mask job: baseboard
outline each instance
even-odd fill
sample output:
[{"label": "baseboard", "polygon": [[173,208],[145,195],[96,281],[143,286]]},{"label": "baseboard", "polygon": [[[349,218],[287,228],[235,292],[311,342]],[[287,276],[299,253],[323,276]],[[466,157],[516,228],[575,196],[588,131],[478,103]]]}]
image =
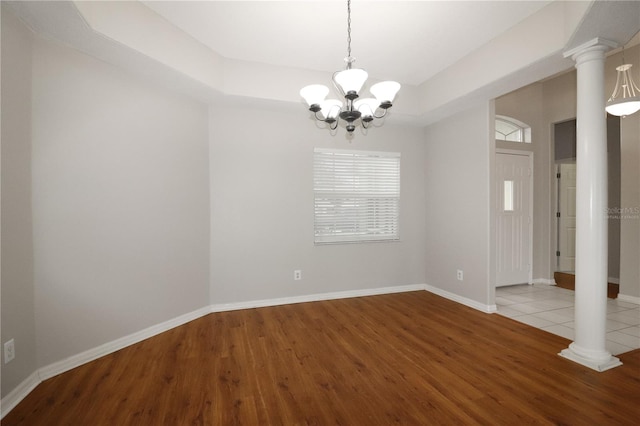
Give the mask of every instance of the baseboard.
[{"label": "baseboard", "polygon": [[[39,384],[45,380],[109,354],[201,317],[209,313],[290,304],[387,294],[425,290],[486,313],[492,313],[497,311],[496,305],[486,305],[459,295],[425,284],[411,285],[333,292],[283,298],[269,299],[223,304],[216,304],[199,309],[107,343],[75,355],[41,368],[32,374],[0,401],[2,418],[30,393]],[[640,300],[631,296],[624,296],[629,299]]]},{"label": "baseboard", "polygon": [[209,307],[204,307],[199,309],[134,333],[72,356],[44,367],[37,371],[41,381],[45,380],[89,362],[139,342],[208,314],[210,312]]},{"label": "baseboard", "polygon": [[444,290],[427,284],[425,287],[426,291],[430,292],[448,299],[483,312],[488,313],[492,313],[497,312],[497,307],[495,304],[491,305],[486,305],[471,299]]},{"label": "baseboard", "polygon": [[210,313],[210,309],[208,306],[150,327],[91,349],[38,369],[0,401],[1,408],[0,413],[2,418],[9,412],[39,384],[43,381],[104,356],[191,321]]},{"label": "baseboard", "polygon": [[532,284],[540,284],[551,285],[555,285],[557,284],[555,280],[556,279],[537,278],[532,280]]},{"label": "baseboard", "polygon": [[169,320],[72,356],[39,369],[32,374],[0,401],[0,420],[8,413],[38,385],[43,381],[104,356],[179,326],[213,312],[218,312],[242,309],[326,300],[377,295],[425,290],[425,284],[410,285],[326,293],[294,297],[253,301],[225,304],[217,304],[205,307]]},{"label": "baseboard", "polygon": [[28,377],[8,394],[0,400],[0,420],[7,414],[33,390],[36,386],[40,384],[41,380],[37,370]]},{"label": "baseboard", "polygon": [[[556,284],[555,280],[537,279],[536,279],[532,282],[536,283],[541,282],[539,283],[555,285]],[[611,284],[615,284],[619,285],[621,283],[620,282],[619,278],[609,277],[607,282]],[[564,274],[569,274],[573,275],[573,273],[566,273]]]},{"label": "baseboard", "polygon": [[627,295],[622,294],[618,294],[617,299],[618,300],[626,302],[640,305],[640,297]]},{"label": "baseboard", "polygon": [[323,293],[282,298],[257,300],[223,304],[215,304],[211,306],[211,312],[218,312],[274,306],[301,303],[359,297],[387,294],[425,290],[425,284],[410,285],[387,287],[369,289],[357,290]]}]

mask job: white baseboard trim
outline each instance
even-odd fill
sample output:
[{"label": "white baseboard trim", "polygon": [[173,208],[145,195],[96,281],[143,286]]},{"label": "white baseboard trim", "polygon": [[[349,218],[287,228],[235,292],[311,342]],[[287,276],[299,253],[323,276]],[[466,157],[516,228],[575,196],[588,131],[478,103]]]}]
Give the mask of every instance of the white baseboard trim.
[{"label": "white baseboard trim", "polygon": [[301,296],[224,304],[216,304],[202,308],[131,334],[75,355],[41,368],[33,373],[0,401],[0,420],[8,413],[38,385],[43,381],[104,356],[199,318],[213,312],[218,312],[307,302],[346,298],[425,290],[425,284],[410,285],[347,291]]},{"label": "white baseboard trim", "polygon": [[191,321],[210,313],[209,307],[204,307],[199,309],[172,319],[131,334],[67,358],[44,367],[39,370],[39,376],[42,381],[114,352],[124,348]]},{"label": "white baseboard trim", "polygon": [[492,313],[497,312],[497,307],[495,304],[491,305],[486,305],[471,299],[464,297],[427,284],[425,290],[448,299],[483,312],[488,313]]},{"label": "white baseboard trim", "polygon": [[[213,312],[219,312],[318,301],[378,295],[425,290],[438,295],[486,313],[492,313],[497,311],[496,305],[486,305],[471,299],[425,284],[411,285],[344,291],[271,299],[258,300],[243,302],[210,305],[112,341],[38,369],[0,401],[0,420],[21,401],[39,384],[43,381],[104,356],[199,318]],[[625,296],[627,301],[631,299],[640,301],[640,298],[634,298],[630,296]]]},{"label": "white baseboard trim", "polygon": [[640,297],[628,295],[620,294],[618,294],[617,299],[618,300],[626,302],[640,305]]},{"label": "white baseboard trim", "polygon": [[150,327],[83,352],[41,368],[37,370],[1,400],[0,420],[10,411],[38,385],[43,381],[104,356],[186,323],[210,313],[208,306]]},{"label": "white baseboard trim", "polygon": [[553,285],[557,285],[557,283],[555,281],[555,279],[537,278],[532,280],[532,284],[540,284]]},{"label": "white baseboard trim", "polygon": [[0,420],[7,414],[33,390],[36,386],[40,384],[41,380],[37,370],[28,377],[8,394],[0,400]]},{"label": "white baseboard trim", "polygon": [[292,304],[319,301],[368,296],[406,292],[426,290],[424,284],[386,287],[358,290],[354,290],[306,295],[282,298],[257,300],[223,304],[217,304],[211,305],[211,312],[222,312],[236,310]]}]

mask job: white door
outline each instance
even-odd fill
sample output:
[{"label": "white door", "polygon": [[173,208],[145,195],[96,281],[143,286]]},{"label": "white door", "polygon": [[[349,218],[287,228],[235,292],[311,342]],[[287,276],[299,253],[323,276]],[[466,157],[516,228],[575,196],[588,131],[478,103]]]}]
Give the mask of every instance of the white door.
[{"label": "white door", "polygon": [[575,271],[575,259],[576,217],[576,163],[572,164],[560,164],[559,168],[558,197],[558,211],[557,215],[558,219],[558,270],[564,272],[571,272]]},{"label": "white door", "polygon": [[532,153],[515,154],[509,153],[496,153],[496,160],[496,253],[497,261],[496,286],[504,286],[531,282],[532,230]]}]

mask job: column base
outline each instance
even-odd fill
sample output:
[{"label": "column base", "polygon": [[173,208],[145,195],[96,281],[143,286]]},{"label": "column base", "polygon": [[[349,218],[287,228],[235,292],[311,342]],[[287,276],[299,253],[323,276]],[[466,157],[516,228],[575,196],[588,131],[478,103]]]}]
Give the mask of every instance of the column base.
[{"label": "column base", "polygon": [[573,343],[571,343],[568,348],[561,351],[559,355],[572,361],[590,368],[599,372],[602,372],[613,368],[622,365],[622,363],[618,358],[613,356],[608,352],[598,353],[596,357],[595,354],[590,354],[588,350],[582,350]]}]

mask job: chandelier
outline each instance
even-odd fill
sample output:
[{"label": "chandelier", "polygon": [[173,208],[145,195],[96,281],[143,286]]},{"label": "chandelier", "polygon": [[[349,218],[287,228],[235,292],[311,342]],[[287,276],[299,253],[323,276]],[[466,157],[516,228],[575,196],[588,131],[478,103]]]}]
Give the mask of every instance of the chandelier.
[{"label": "chandelier", "polygon": [[346,128],[349,133],[353,132],[359,119],[365,130],[374,119],[379,119],[385,116],[400,88],[400,84],[394,81],[382,81],[371,86],[370,91],[374,97],[361,98],[359,93],[367,80],[368,74],[365,70],[351,67],[356,59],[351,56],[351,0],[347,0],[347,46],[346,69],[334,73],[332,78],[334,86],[344,98],[344,103],[337,99],[325,99],[329,92],[329,88],[323,85],[315,84],[304,87],[300,90],[300,94],[308,104],[310,111],[314,113],[316,120],[326,122],[331,130],[335,130],[338,126],[340,118],[346,122]]},{"label": "chandelier", "polygon": [[622,54],[622,59],[623,65],[617,67],[617,78],[616,85],[612,94],[606,104],[605,110],[610,114],[618,116],[625,116],[630,115],[640,110],[640,90],[632,78],[630,71],[632,64],[624,64],[624,48]]}]

